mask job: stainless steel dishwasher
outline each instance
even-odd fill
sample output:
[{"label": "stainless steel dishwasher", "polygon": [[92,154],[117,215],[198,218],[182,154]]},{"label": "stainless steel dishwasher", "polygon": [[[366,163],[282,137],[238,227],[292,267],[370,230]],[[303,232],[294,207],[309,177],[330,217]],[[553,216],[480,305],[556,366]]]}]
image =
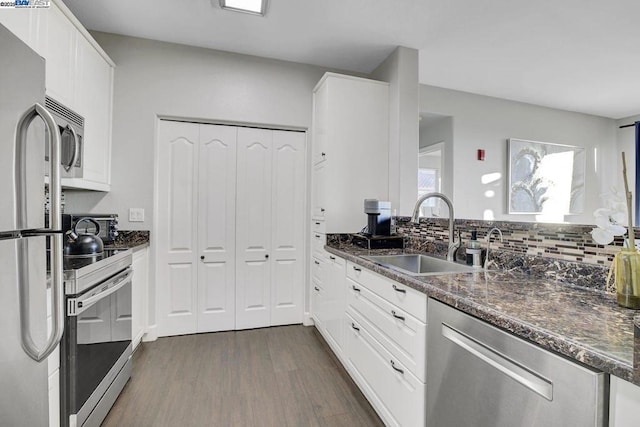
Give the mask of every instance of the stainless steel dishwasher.
[{"label": "stainless steel dishwasher", "polygon": [[427,367],[427,427],[472,427],[569,426],[606,426],[608,418],[608,375],[590,369],[534,345],[433,299],[428,301]]}]

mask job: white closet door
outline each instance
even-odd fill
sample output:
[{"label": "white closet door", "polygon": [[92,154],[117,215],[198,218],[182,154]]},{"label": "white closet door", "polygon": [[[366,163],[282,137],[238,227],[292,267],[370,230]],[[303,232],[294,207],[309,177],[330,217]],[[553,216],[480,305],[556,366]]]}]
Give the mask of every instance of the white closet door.
[{"label": "white closet door", "polygon": [[238,128],[236,238],[237,252],[236,287],[236,329],[243,329],[270,326],[270,272],[272,263],[269,252],[271,231],[272,143],[273,131],[261,129]]},{"label": "white closet door", "polygon": [[197,289],[197,265],[198,253],[197,238],[198,154],[199,126],[194,124],[168,121],[160,121],[158,132],[158,209],[157,214],[158,228],[158,276],[156,281],[158,292],[158,331],[160,336],[194,333],[197,329],[198,294]]},{"label": "white closet door", "polygon": [[229,126],[207,125],[200,125],[198,223],[199,266],[198,293],[198,311],[197,332],[208,332],[235,329],[235,241],[236,189],[236,143],[237,128]]},{"label": "white closet door", "polygon": [[305,150],[305,134],[300,132],[273,131],[272,207],[271,226],[271,325],[293,324],[302,322],[303,307],[304,271],[304,237],[306,189]]}]

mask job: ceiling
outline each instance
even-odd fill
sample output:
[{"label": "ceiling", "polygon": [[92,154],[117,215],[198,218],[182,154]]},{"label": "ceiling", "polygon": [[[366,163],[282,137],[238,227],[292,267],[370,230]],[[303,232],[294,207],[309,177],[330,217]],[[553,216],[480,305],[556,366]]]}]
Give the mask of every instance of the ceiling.
[{"label": "ceiling", "polygon": [[640,113],[640,2],[633,0],[386,0],[270,0],[266,18],[221,10],[217,0],[111,0],[107,1],[63,0],[88,29],[322,66],[364,73],[370,73],[399,45],[417,49],[420,54],[420,83],[618,119]]}]

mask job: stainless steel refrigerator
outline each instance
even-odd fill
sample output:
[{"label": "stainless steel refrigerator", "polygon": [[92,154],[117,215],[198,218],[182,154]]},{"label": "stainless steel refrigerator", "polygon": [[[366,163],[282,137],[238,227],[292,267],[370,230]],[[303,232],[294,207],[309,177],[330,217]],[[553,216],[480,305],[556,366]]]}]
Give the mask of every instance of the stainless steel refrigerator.
[{"label": "stainless steel refrigerator", "polygon": [[[47,356],[55,349],[62,335],[64,324],[62,277],[62,235],[58,231],[61,227],[59,166],[50,170],[50,229],[45,229],[44,212],[45,148],[49,137],[51,165],[60,165],[60,144],[59,133],[52,117],[43,106],[45,95],[45,61],[7,29],[0,24],[0,426],[48,426],[48,382]],[[51,328],[47,331],[47,286],[51,286]],[[50,252],[46,247],[46,239],[50,239]]]}]

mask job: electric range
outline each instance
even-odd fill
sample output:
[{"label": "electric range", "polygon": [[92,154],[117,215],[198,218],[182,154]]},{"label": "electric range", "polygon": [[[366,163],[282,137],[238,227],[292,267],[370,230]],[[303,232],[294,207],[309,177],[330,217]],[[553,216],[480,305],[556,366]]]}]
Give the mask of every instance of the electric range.
[{"label": "electric range", "polygon": [[83,292],[131,265],[132,263],[132,251],[129,249],[107,249],[100,254],[93,256],[64,256],[63,263],[65,290],[65,295],[75,295]]},{"label": "electric range", "polygon": [[65,299],[65,329],[60,349],[61,426],[86,426],[100,425],[131,375],[132,335],[131,313],[132,271],[132,251],[128,249],[123,250],[111,249],[95,256],[65,256],[63,260]]}]

